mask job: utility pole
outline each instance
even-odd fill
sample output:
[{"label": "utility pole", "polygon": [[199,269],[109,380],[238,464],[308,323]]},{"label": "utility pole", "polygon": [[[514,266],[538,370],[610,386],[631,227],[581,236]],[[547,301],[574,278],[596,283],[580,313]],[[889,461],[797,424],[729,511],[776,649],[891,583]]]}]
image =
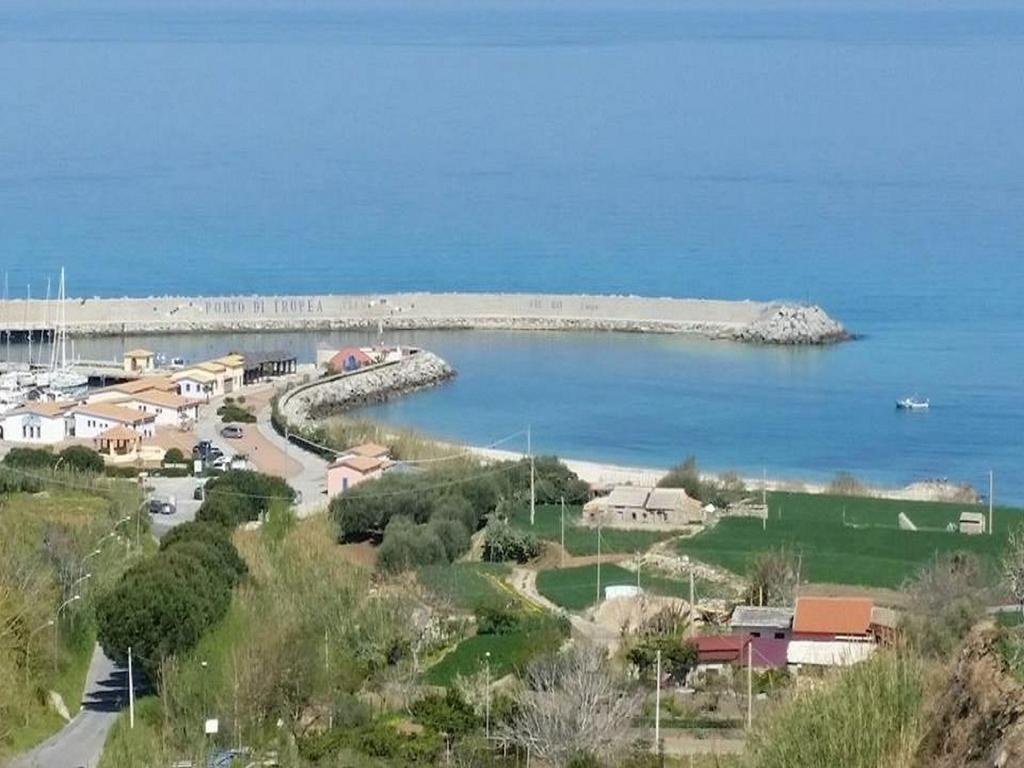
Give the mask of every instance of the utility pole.
[{"label": "utility pole", "polygon": [[637,568],[637,591],[639,595],[641,585],[641,561],[639,551],[636,552]]},{"label": "utility pole", "polygon": [[534,459],[532,451],[532,444],[531,427],[528,425],[527,433],[528,451],[530,466],[530,523],[533,527],[535,520],[535,472]]},{"label": "utility pole", "polygon": [[747,654],[748,658],[747,681],[747,730],[750,731],[752,724],[752,639],[748,637]]},{"label": "utility pole", "polygon": [[656,697],[655,720],[655,744],[654,742],[655,751],[658,752],[660,745],[660,710],[661,688],[661,651],[659,648],[656,653]]},{"label": "utility pole", "polygon": [[601,601],[601,584],[600,580],[601,562],[601,519],[599,515],[598,519],[597,536],[597,585],[596,589],[597,599],[597,605],[600,605]]},{"label": "utility pole", "polygon": [[993,531],[994,482],[994,474],[991,469],[989,472],[989,490],[988,497],[989,509],[988,520],[989,534],[992,535]]},{"label": "utility pole", "polygon": [[560,567],[564,567],[565,549],[565,522],[564,518],[565,512],[565,503],[564,496],[560,497],[561,507],[561,540]]},{"label": "utility pole", "polygon": [[490,653],[489,651],[485,653],[486,664],[485,669],[485,681],[486,693],[485,706],[485,734],[488,745],[490,744],[490,705],[491,701],[490,678]]},{"label": "utility pole", "polygon": [[695,633],[695,624],[694,620],[695,616],[695,585],[692,565],[689,570],[689,586],[690,608],[690,618],[689,622],[690,626],[690,634],[692,637]]},{"label": "utility pole", "polygon": [[134,729],[134,691],[133,668],[132,648],[129,645],[128,650],[128,685],[130,720],[130,729]]},{"label": "utility pole", "polygon": [[[325,627],[324,634],[324,646],[325,668],[325,675],[327,678],[327,683],[330,687],[330,670],[329,647],[329,638],[328,629]],[[328,721],[329,729],[333,729],[333,709],[334,703],[332,696],[332,701],[330,702],[328,714]]]}]

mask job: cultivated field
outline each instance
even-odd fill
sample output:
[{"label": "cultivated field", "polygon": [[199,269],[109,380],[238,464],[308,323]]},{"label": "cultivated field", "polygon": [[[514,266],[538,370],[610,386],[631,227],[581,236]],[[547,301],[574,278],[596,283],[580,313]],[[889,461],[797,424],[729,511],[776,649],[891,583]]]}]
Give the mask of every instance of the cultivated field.
[{"label": "cultivated field", "polygon": [[[546,598],[557,605],[568,610],[583,610],[597,602],[597,565],[587,565],[578,567],[540,571],[537,577],[537,590]],[[641,570],[640,585],[643,590],[656,595],[689,598],[689,579],[678,579],[648,574]],[[637,585],[637,573],[613,564],[602,564],[600,572],[602,600],[605,587],[623,585]],[[698,599],[722,595],[722,587],[700,579],[695,579],[695,594]]]},{"label": "cultivated field", "polygon": [[[784,548],[801,554],[801,577],[803,581],[896,588],[936,554],[959,550],[973,553],[994,565],[1004,547],[1009,528],[1024,524],[1024,509],[996,508],[994,534],[970,536],[947,532],[946,526],[957,521],[961,510],[981,511],[981,507],[959,504],[912,502],[867,498],[784,493],[769,494],[769,517],[766,531],[760,519],[726,518],[712,529],[676,544],[678,551],[742,575],[758,552]],[[915,532],[899,530],[896,518],[902,511],[921,529]]]}]

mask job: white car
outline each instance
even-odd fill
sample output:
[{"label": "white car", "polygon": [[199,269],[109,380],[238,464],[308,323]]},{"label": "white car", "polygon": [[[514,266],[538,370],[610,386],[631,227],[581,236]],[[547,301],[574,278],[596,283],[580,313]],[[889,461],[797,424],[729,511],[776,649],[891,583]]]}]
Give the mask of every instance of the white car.
[{"label": "white car", "polygon": [[212,468],[221,471],[226,471],[232,468],[233,458],[222,455],[214,459],[211,464]]}]

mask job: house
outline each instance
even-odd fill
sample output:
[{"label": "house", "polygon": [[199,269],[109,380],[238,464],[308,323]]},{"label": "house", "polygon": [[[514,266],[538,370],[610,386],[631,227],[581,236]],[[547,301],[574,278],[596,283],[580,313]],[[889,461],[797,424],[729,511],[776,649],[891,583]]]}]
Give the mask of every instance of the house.
[{"label": "house", "polygon": [[139,348],[125,352],[123,356],[123,368],[125,372],[132,373],[138,373],[152,371],[154,368],[155,353],[149,350]]},{"label": "house", "polygon": [[730,627],[733,632],[747,634],[755,638],[768,638],[782,640],[790,638],[794,612],[792,608],[785,607],[749,606],[744,605],[735,607],[730,622]]},{"label": "house", "polygon": [[621,485],[615,487],[604,501],[604,508],[606,516],[613,519],[623,520],[642,521],[647,519],[645,504],[653,488],[648,486],[639,486]]},{"label": "house", "polygon": [[330,357],[327,363],[327,368],[332,372],[337,373],[354,371],[366,366],[373,364],[374,361],[365,349],[354,347],[347,347],[340,350]]},{"label": "house", "polygon": [[197,368],[188,368],[173,374],[171,378],[177,385],[179,394],[192,400],[207,401],[217,393],[216,389],[218,378],[211,373]]},{"label": "house", "polygon": [[0,430],[0,439],[12,442],[52,445],[65,439],[69,431],[67,412],[72,404],[65,402],[30,402],[19,406],[3,415]]},{"label": "house", "polygon": [[385,459],[354,455],[346,455],[339,458],[327,467],[327,491],[328,497],[333,497],[346,491],[350,488],[363,482],[381,477],[386,467]]},{"label": "house", "polygon": [[872,640],[871,629],[873,602],[870,598],[848,597],[797,597],[792,630],[793,640],[817,640],[821,641],[842,640]]},{"label": "house", "polygon": [[965,511],[959,515],[959,532],[962,534],[971,535],[984,534],[986,531],[986,519],[984,513]]},{"label": "house", "polygon": [[76,405],[70,409],[69,414],[74,420],[74,436],[81,438],[94,438],[114,427],[121,425],[132,429],[144,438],[153,437],[155,430],[155,414],[149,413],[107,402]]},{"label": "house", "polygon": [[245,380],[245,357],[239,353],[231,353],[209,362],[210,364],[222,366],[223,370],[221,377],[221,391],[225,394],[229,394],[241,388]]},{"label": "house", "polygon": [[152,413],[155,417],[156,425],[182,426],[198,420],[199,402],[183,397],[173,392],[166,392],[158,390],[148,390],[130,397],[116,404],[136,409],[144,413]]},{"label": "house", "polygon": [[654,519],[659,522],[679,525],[692,524],[698,524],[704,522],[704,512],[700,502],[690,498],[684,489],[655,487],[650,493],[645,504],[645,509],[654,515]]}]

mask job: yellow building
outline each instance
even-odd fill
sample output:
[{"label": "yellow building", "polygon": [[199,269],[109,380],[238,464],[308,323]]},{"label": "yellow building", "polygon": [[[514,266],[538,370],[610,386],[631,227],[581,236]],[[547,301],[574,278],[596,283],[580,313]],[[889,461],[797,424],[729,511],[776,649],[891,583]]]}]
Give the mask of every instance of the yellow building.
[{"label": "yellow building", "polygon": [[125,372],[132,373],[141,373],[154,370],[155,353],[149,350],[139,348],[125,352],[123,356],[123,368]]}]

